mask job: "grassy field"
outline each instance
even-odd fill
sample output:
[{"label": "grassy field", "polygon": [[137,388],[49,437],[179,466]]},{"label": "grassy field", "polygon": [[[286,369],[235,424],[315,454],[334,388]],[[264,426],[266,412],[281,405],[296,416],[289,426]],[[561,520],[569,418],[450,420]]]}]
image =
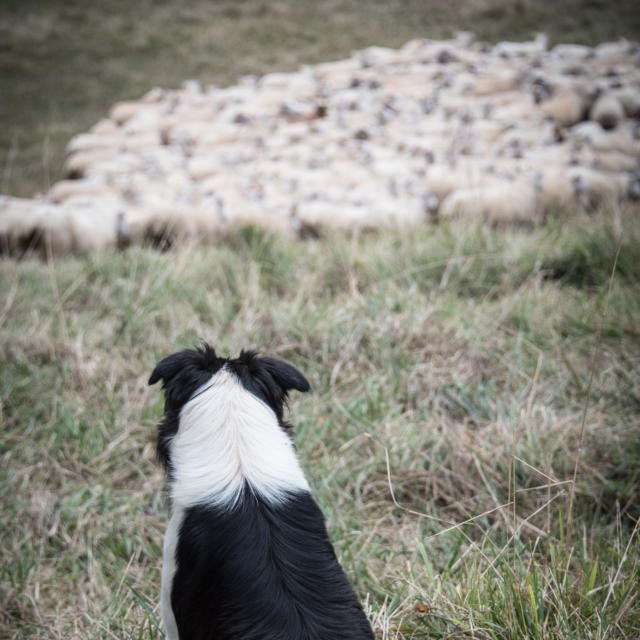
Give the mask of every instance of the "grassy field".
[{"label": "grassy field", "polygon": [[[252,228],[239,230],[216,247],[185,247],[161,254],[145,248],[55,261],[0,261],[0,639],[161,638],[158,608],[162,538],[168,511],[162,475],[154,460],[154,430],[162,409],[161,393],[145,384],[157,359],[204,338],[225,355],[249,346],[293,362],[311,381],[313,392],[292,398],[291,414],[299,456],[324,512],[338,554],[362,598],[379,638],[401,640],[416,638],[543,639],[640,637],[640,497],[640,209],[636,206],[582,216],[568,211],[533,232],[440,226],[349,239],[341,236],[295,243]],[[0,9],[0,147],[4,154],[0,192],[31,196],[58,177],[65,141],[103,116],[114,100],[139,96],[153,85],[176,86],[188,76],[228,84],[237,76],[341,57],[370,43],[395,46],[416,36],[445,37],[465,27],[490,40],[524,38],[546,29],[554,41],[594,42],[620,36],[640,39],[640,13],[632,0],[567,2],[558,16],[558,3],[520,1],[374,2],[142,2],[42,3],[5,1]]]},{"label": "grassy field", "polygon": [[[550,225],[529,235],[476,229],[426,228],[416,233],[292,243],[250,228],[237,233],[223,246],[177,250],[163,254],[146,250],[43,262],[3,263],[0,354],[2,549],[0,626],[9,638],[158,638],[157,609],[162,534],[168,514],[161,475],[153,456],[154,426],[161,414],[161,393],[145,385],[156,360],[203,337],[225,354],[253,345],[297,365],[311,380],[313,393],[293,398],[291,410],[299,454],[324,512],[338,553],[365,602],[380,638],[461,637],[488,638],[632,638],[640,635],[640,542],[637,534],[640,470],[640,339],[640,235],[634,210]],[[577,463],[577,481],[568,528],[571,481]],[[621,251],[609,294],[609,279],[618,245]]]}]

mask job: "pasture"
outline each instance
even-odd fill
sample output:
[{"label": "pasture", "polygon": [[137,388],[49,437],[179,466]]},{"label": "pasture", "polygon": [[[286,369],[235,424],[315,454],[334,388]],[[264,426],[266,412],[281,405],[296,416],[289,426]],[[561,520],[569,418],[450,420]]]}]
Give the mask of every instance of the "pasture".
[{"label": "pasture", "polygon": [[[157,359],[204,338],[225,355],[250,346],[294,363],[311,381],[312,393],[292,397],[290,412],[298,454],[325,515],[336,548],[380,639],[416,638],[632,638],[640,636],[640,544],[638,531],[640,471],[640,208],[636,205],[552,216],[544,227],[529,231],[443,224],[350,238],[334,233],[321,240],[293,241],[247,226],[213,247],[180,247],[164,253],[145,248],[44,261],[0,261],[0,638],[162,638],[158,610],[162,540],[168,512],[161,471],[154,459],[154,431],[162,409],[161,393],[146,384]],[[640,23],[634,3],[569,2],[558,17],[557,4],[520,2],[268,3],[251,0],[235,3],[133,3],[53,3],[37,11],[35,2],[6,3],[1,10],[5,46],[0,52],[2,193],[31,196],[57,179],[66,140],[99,119],[116,99],[137,97],[153,85],[176,86],[188,76],[227,84],[243,73],[257,73],[342,57],[353,49],[373,44],[395,46],[417,36],[448,37],[453,29],[472,28],[481,39],[520,39],[546,29],[553,40],[593,43],[622,35],[638,39]]]}]

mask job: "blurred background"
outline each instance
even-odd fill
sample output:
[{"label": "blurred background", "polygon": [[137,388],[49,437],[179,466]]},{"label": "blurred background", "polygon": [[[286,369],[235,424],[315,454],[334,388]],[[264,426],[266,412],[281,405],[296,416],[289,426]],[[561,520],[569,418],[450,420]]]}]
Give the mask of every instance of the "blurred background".
[{"label": "blurred background", "polygon": [[[338,553],[381,640],[426,638],[541,639],[640,637],[640,496],[640,210],[638,202],[603,201],[582,211],[567,206],[539,225],[427,222],[410,229],[295,239],[252,226],[234,229],[208,246],[176,246],[163,253],[145,245],[79,255],[0,257],[0,639],[163,638],[158,608],[162,542],[169,506],[154,454],[155,426],[162,412],[161,394],[146,383],[158,359],[205,338],[224,356],[252,347],[295,364],[311,382],[313,392],[291,398],[296,447]],[[352,2],[331,0],[205,2],[133,0],[3,0],[0,8],[0,193],[26,197],[45,192],[61,177],[66,142],[102,119],[117,100],[137,99],[153,87],[178,88],[187,79],[232,86],[241,75],[294,70],[300,65],[342,59],[372,44],[398,48],[412,38],[445,39],[464,29],[489,42],[529,40],[546,31],[551,45],[640,39],[640,10],[637,0],[412,0]]]},{"label": "blurred background", "polygon": [[459,30],[472,30],[479,39],[495,43],[500,40],[528,40],[541,30],[549,35],[551,47],[558,42],[592,44],[620,38],[640,39],[640,11],[635,0],[620,0],[613,4],[604,0],[568,0],[560,4],[551,0],[405,0],[354,2],[336,0],[196,2],[97,0],[89,4],[76,0],[63,1],[5,0],[0,7],[0,148],[2,163],[0,193],[26,197],[44,191],[61,176],[65,145],[73,135],[82,132],[106,115],[111,104],[121,99],[137,99],[153,87],[178,88],[185,79],[199,79],[202,83],[233,84],[241,75],[293,70],[300,65],[347,58],[354,50],[373,45],[398,47],[413,38],[449,39]]}]

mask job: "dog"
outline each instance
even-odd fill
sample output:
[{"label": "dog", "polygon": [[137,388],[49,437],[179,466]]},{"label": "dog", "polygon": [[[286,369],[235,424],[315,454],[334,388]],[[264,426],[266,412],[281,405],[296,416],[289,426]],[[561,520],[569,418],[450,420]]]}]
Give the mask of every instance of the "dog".
[{"label": "dog", "polygon": [[375,635],[329,540],[322,512],[314,500],[298,459],[283,414],[290,389],[305,392],[311,388],[304,375],[290,364],[245,350],[236,359],[221,357],[207,343],[173,354],[158,362],[149,380],[150,386],[162,380],[165,401],[163,418],[158,426],[157,455],[167,474],[172,510],[164,541],[161,596],[161,610],[168,640],[373,640]]}]

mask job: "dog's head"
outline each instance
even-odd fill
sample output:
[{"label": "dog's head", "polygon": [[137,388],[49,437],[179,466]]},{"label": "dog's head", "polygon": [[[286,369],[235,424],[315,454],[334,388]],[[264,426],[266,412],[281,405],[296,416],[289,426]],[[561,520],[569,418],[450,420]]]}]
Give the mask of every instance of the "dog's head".
[{"label": "dog's head", "polygon": [[255,351],[242,351],[238,357],[233,359],[217,356],[214,349],[204,342],[199,348],[184,350],[166,357],[157,364],[149,379],[150,386],[161,380],[165,397],[164,416],[159,428],[157,447],[159,459],[169,469],[169,444],[179,428],[180,413],[184,405],[190,401],[203,386],[210,381],[223,369],[234,374],[243,387],[273,410],[282,428],[286,429],[290,426],[282,419],[289,391],[293,389],[304,392],[310,389],[309,382],[294,366],[277,359],[259,356]]}]

